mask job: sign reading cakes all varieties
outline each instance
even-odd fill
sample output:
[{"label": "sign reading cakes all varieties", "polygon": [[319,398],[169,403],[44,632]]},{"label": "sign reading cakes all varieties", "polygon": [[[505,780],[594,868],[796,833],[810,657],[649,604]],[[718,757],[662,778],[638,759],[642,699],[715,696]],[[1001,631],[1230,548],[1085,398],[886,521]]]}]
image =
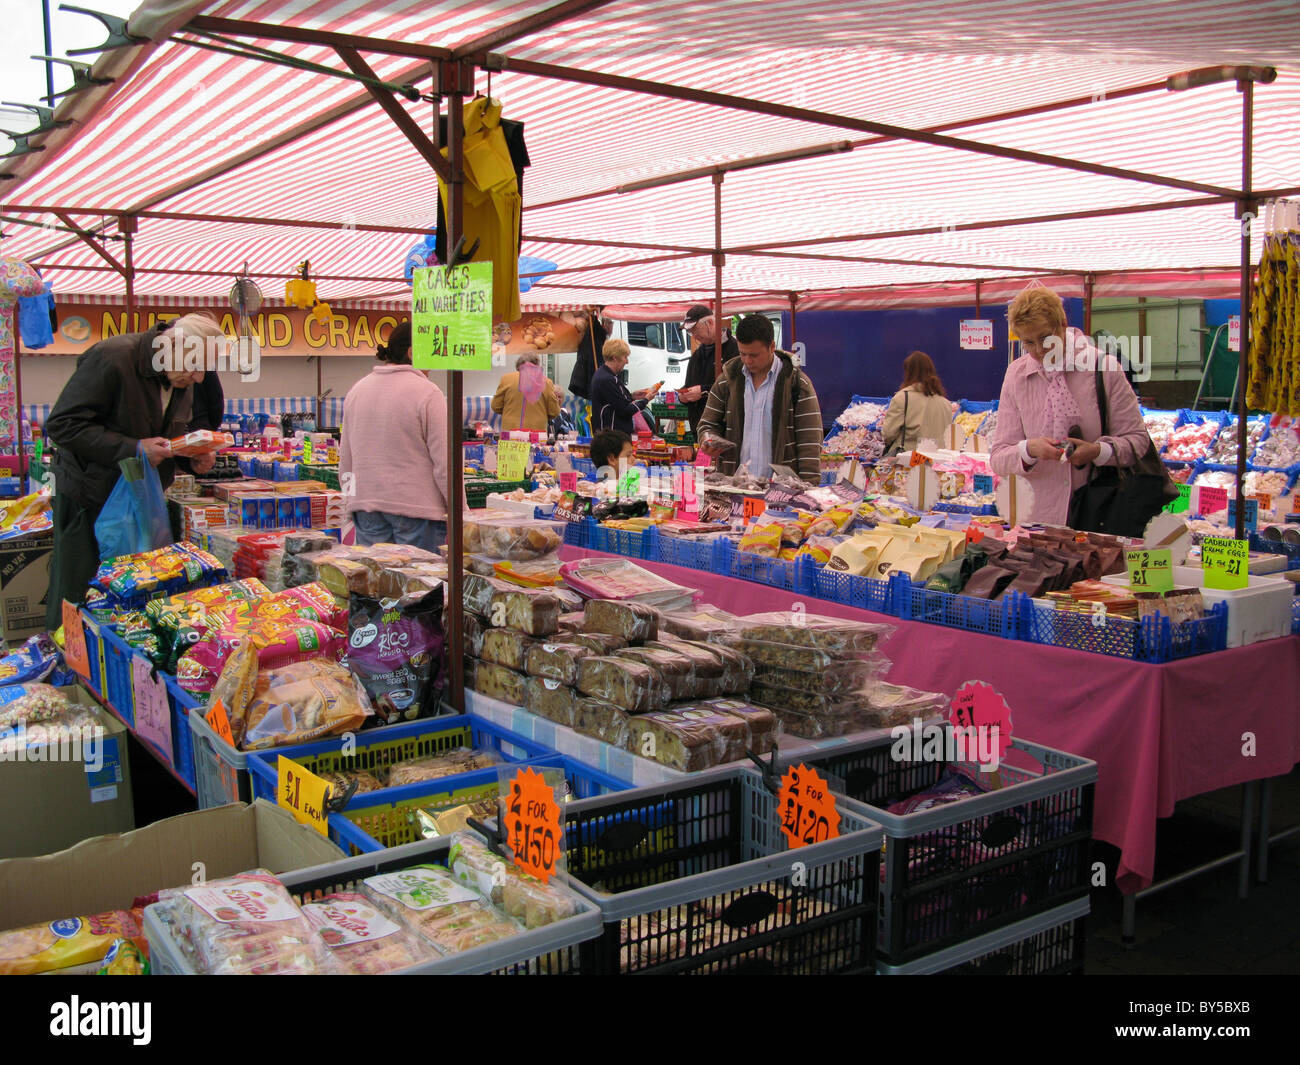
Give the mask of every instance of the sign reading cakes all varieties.
[{"label": "sign reading cakes all varieties", "polygon": [[412,361],[415,368],[441,370],[490,370],[492,366],[492,263],[483,261],[445,268],[440,266],[414,270],[413,278]]}]

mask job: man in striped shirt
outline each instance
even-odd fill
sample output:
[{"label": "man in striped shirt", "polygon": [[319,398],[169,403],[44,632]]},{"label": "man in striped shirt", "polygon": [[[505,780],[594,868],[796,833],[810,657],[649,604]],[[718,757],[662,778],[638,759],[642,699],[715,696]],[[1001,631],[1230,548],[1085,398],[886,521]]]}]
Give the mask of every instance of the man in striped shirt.
[{"label": "man in striped shirt", "polygon": [[773,323],[763,315],[750,315],[741,321],[735,335],[740,357],[727,363],[712,388],[699,424],[701,449],[718,457],[720,471],[732,474],[742,463],[754,477],[770,477],[773,464],[791,467],[806,483],[820,483],[820,459],[823,430],[819,403],[811,379],[794,365],[791,354],[775,349]]}]

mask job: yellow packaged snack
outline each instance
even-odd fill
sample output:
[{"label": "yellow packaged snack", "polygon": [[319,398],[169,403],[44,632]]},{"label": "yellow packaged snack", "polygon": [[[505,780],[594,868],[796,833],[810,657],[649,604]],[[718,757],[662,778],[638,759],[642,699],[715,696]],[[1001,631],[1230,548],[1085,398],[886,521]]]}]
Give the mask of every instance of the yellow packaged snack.
[{"label": "yellow packaged snack", "polygon": [[104,958],[115,942],[124,938],[131,940],[143,949],[148,949],[140,924],[140,911],[115,910],[91,916],[69,918],[0,933],[0,975],[25,975],[56,971],[99,961]]},{"label": "yellow packaged snack", "polygon": [[780,553],[782,534],[782,525],[775,523],[755,526],[745,533],[741,539],[740,550],[747,552],[774,559],[779,557]]}]

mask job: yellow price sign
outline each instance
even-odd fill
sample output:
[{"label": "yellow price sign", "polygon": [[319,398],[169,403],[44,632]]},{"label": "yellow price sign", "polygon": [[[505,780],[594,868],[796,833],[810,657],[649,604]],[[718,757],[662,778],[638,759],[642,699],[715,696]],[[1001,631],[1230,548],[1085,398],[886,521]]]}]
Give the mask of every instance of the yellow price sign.
[{"label": "yellow price sign", "polygon": [[531,452],[531,444],[525,441],[513,440],[503,440],[498,443],[497,454],[497,476],[499,480],[512,481],[524,480]]},{"label": "yellow price sign", "polygon": [[1172,557],[1170,549],[1137,549],[1126,552],[1126,563],[1128,571],[1130,588],[1135,591],[1167,592],[1173,590]]},{"label": "yellow price sign", "polygon": [[1248,585],[1248,565],[1249,551],[1248,542],[1243,540],[1220,538],[1208,538],[1202,541],[1202,562],[1206,588],[1221,590],[1245,589]]},{"label": "yellow price sign", "polygon": [[298,822],[313,827],[323,835],[328,835],[328,813],[326,807],[330,794],[330,787],[327,782],[286,757],[280,756],[278,760],[277,804],[290,811]]}]

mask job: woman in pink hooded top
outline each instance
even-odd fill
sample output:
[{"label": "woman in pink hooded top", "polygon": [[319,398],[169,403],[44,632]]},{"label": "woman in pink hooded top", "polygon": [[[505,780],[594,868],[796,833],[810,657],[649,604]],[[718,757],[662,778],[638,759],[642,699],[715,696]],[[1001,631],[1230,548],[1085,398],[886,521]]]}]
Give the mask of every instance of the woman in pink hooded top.
[{"label": "woman in pink hooded top", "polygon": [[[1019,522],[1067,525],[1072,493],[1087,482],[1092,465],[1128,467],[1145,453],[1150,442],[1136,396],[1114,356],[1102,356],[1079,330],[1067,327],[1062,299],[1050,289],[1039,287],[1023,290],[1008,307],[1008,322],[1021,343],[1022,355],[1008,367],[1002,388],[990,460],[993,472],[1003,477],[1019,473],[1033,486],[1030,508],[1019,506]],[[1102,358],[1103,379],[1109,412],[1109,433],[1103,436],[1093,371]],[[1067,445],[1074,445],[1067,458]]]},{"label": "woman in pink hooded top", "polygon": [[345,399],[340,452],[340,481],[356,530],[356,544],[366,546],[383,542],[407,544],[435,552],[446,540],[448,468],[447,463],[447,413],[444,393],[421,371],[411,365],[411,326],[406,321],[393,328],[387,344],[377,348],[378,365],[349,391]]}]

